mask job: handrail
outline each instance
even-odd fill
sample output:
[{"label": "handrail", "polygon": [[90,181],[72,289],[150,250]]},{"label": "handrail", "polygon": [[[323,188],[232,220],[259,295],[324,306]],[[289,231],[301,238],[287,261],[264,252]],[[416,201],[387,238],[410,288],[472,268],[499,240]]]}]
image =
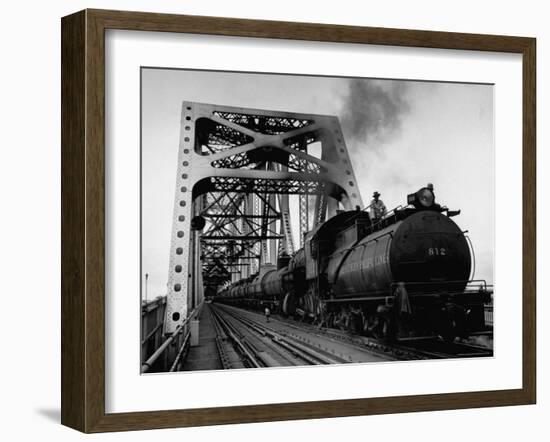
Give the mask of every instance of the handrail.
[{"label": "handrail", "polygon": [[142,302],[141,308],[142,310],[142,316],[148,313],[153,310],[161,307],[165,305],[166,303],[166,296],[159,296],[154,299],[147,301]]},{"label": "handrail", "polygon": [[149,334],[141,341],[141,345],[143,345],[153,337],[159,329],[160,328],[164,325],[164,321],[161,321],[161,322],[157,324]]},{"label": "handrail", "polygon": [[[486,290],[489,285],[487,284],[486,280],[482,279],[469,279],[467,280],[457,280],[435,281],[423,281],[405,282],[406,286],[431,285],[439,285],[463,283],[466,283],[466,287],[471,284],[482,284],[483,289]],[[397,286],[400,282],[391,282],[390,287]]]},{"label": "handrail", "polygon": [[474,275],[475,277],[476,263],[475,252],[470,238],[468,235],[464,235],[469,245],[470,252],[471,252],[473,267],[472,266],[471,278],[473,279]]},{"label": "handrail", "polygon": [[405,208],[408,206],[399,205],[388,211],[386,211],[382,217],[378,219],[371,218],[370,217],[370,212],[366,212],[372,207],[372,203],[359,211],[358,211],[356,217],[349,219],[352,221],[356,219],[359,214],[364,212],[369,214],[369,218],[370,218],[371,222],[369,229],[370,229],[370,234],[374,233],[379,230],[379,226],[384,222],[386,222],[389,218],[397,216],[397,211]]},{"label": "handrail", "polygon": [[169,370],[169,372],[174,372],[180,359],[181,358],[189,340],[191,333],[192,332],[188,331],[180,348],[172,365]]},{"label": "handrail", "polygon": [[[483,291],[489,293],[493,289],[493,285],[487,284],[486,280],[480,279],[478,280],[464,280],[442,281],[427,281],[405,282],[405,286],[409,289],[413,286],[426,285],[430,285],[434,286],[444,284],[451,284],[466,283],[466,286],[464,290],[458,292],[452,291],[448,291],[448,295],[461,294],[469,294],[475,292],[474,287],[471,287],[471,284],[481,284]],[[341,302],[382,299],[388,296],[393,296],[394,290],[398,283],[399,282],[392,282],[389,287],[384,289],[367,291],[355,294],[358,296],[353,296],[349,293],[341,297],[331,298],[325,299],[325,302]],[[420,294],[417,292],[409,291],[409,295],[416,296],[433,296],[436,292],[431,292]],[[477,287],[477,291],[479,291],[479,287]]]},{"label": "handrail", "polygon": [[202,301],[199,305],[194,308],[191,312],[184,320],[176,329],[147,360],[142,364],[141,369],[141,373],[147,372],[151,367],[164,352],[166,349],[182,331],[189,321],[199,313],[204,301]]},{"label": "handrail", "polygon": [[163,343],[153,354],[147,361],[142,364],[141,369],[141,373],[147,372],[165,350],[175,338],[181,332],[183,328],[183,324],[178,326],[172,335],[163,342]]}]

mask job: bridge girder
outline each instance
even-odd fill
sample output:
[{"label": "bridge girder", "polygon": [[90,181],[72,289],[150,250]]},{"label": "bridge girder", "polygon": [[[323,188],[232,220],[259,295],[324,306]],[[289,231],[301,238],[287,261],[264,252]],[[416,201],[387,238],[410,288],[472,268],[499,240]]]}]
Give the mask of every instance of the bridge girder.
[{"label": "bridge girder", "polygon": [[[299,214],[300,242],[304,233],[317,223],[333,215],[338,205],[348,210],[363,205],[338,119],[332,116],[229,107],[203,103],[183,102],[182,111],[167,297],[164,333],[171,333],[183,322],[190,310],[202,300],[205,290],[214,290],[222,284],[252,275],[264,263],[275,263],[278,253],[294,253],[288,195],[300,195]],[[206,220],[203,231],[192,230],[191,220],[200,215]],[[320,153],[313,155],[313,144],[320,146]]]}]

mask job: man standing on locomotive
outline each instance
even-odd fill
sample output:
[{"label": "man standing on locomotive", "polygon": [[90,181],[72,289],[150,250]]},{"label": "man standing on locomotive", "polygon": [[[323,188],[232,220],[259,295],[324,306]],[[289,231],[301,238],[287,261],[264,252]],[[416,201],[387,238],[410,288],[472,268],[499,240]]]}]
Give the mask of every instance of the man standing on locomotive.
[{"label": "man standing on locomotive", "polygon": [[386,207],[383,201],[379,197],[381,194],[376,190],[373,194],[373,199],[370,204],[370,215],[373,221],[377,221],[382,219],[386,212]]}]

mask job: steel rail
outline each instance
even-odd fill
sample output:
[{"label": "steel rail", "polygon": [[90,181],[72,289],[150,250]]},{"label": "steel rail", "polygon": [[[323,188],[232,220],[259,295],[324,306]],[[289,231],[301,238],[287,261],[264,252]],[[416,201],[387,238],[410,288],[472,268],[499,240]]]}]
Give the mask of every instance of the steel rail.
[{"label": "steel rail", "polygon": [[[307,331],[318,336],[341,341],[358,348],[364,348],[388,360],[440,359],[445,359],[475,357],[488,357],[493,355],[493,349],[486,347],[461,342],[445,343],[438,341],[439,348],[445,345],[450,349],[447,352],[439,350],[433,351],[415,347],[404,342],[390,343],[366,336],[345,334],[339,330],[327,327],[315,327],[301,323],[296,324],[295,321],[288,319],[278,319],[288,326],[300,330]],[[450,351],[453,346],[456,350],[461,347],[467,351]],[[410,339],[411,343],[415,339]]]},{"label": "steel rail", "polygon": [[436,341],[440,347],[446,346],[450,349],[451,347],[458,348],[462,347],[466,350],[470,349],[472,351],[460,352],[450,352],[425,350],[408,344],[419,338],[412,338],[407,341],[391,342],[387,342],[374,338],[361,335],[349,335],[337,329],[326,327],[315,327],[301,323],[297,324],[292,320],[286,319],[279,319],[289,326],[298,330],[302,330],[307,329],[309,332],[318,336],[323,336],[341,341],[359,348],[364,348],[390,360],[440,359],[447,359],[473,357],[487,357],[492,355],[493,351],[491,348],[460,342],[445,343],[440,341]]},{"label": "steel rail", "polygon": [[[412,352],[424,357],[426,359],[450,359],[474,357],[489,357],[493,355],[493,349],[474,345],[458,342],[446,342],[434,341],[434,344],[441,348],[428,349],[416,347],[413,345],[405,345],[393,344],[392,347],[398,349],[402,349],[408,352]],[[464,349],[461,351],[453,351],[453,350]]]},{"label": "steel rail", "polygon": [[324,355],[306,346],[296,342],[292,339],[284,336],[270,328],[260,324],[235,312],[229,312],[225,309],[223,309],[225,313],[231,316],[245,325],[255,330],[259,333],[270,338],[275,343],[283,347],[287,350],[309,363],[313,365],[319,365],[319,362],[327,365],[348,362],[342,359],[338,360]]},{"label": "steel rail", "polygon": [[259,363],[257,358],[244,344],[241,339],[237,336],[236,332],[232,326],[224,319],[216,309],[211,310],[216,317],[219,322],[220,326],[224,328],[226,334],[235,344],[241,352],[256,369],[262,367],[262,364]]},{"label": "steel rail", "polygon": [[227,335],[223,329],[212,311],[210,309],[210,314],[212,318],[212,322],[214,326],[216,336],[215,340],[219,358],[222,365],[223,369],[229,369],[233,367],[227,355],[227,353],[224,347],[223,340],[227,339]]},{"label": "steel rail", "polygon": [[[261,355],[260,352],[252,348],[252,351],[255,355],[255,359],[262,361],[263,366],[269,367],[276,366],[280,366],[280,364],[275,365],[270,361]],[[237,321],[246,327],[250,328],[263,336],[266,334],[261,331],[245,323],[224,309],[221,309],[223,313],[228,317],[232,318],[232,319]],[[224,321],[229,324],[229,322],[224,317]],[[236,330],[235,326],[231,325],[232,329]],[[221,312],[217,312],[220,316],[221,316]]]},{"label": "steel rail", "polygon": [[293,320],[280,318],[279,321],[292,328],[310,333],[320,337],[327,338],[333,341],[340,341],[345,344],[377,355],[377,356],[389,361],[402,360],[426,359],[426,355],[421,355],[417,353],[408,352],[403,348],[397,349],[392,347],[387,343],[369,337],[358,335],[350,335],[337,329],[325,327],[315,327],[301,322],[297,323]]}]

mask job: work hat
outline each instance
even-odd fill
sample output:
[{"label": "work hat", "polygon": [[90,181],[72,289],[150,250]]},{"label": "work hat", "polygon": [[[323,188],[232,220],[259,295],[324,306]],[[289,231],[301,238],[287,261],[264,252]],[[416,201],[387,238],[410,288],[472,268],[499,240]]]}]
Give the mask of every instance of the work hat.
[{"label": "work hat", "polygon": [[382,195],[377,191],[376,190],[373,194],[373,198],[374,197]]}]

